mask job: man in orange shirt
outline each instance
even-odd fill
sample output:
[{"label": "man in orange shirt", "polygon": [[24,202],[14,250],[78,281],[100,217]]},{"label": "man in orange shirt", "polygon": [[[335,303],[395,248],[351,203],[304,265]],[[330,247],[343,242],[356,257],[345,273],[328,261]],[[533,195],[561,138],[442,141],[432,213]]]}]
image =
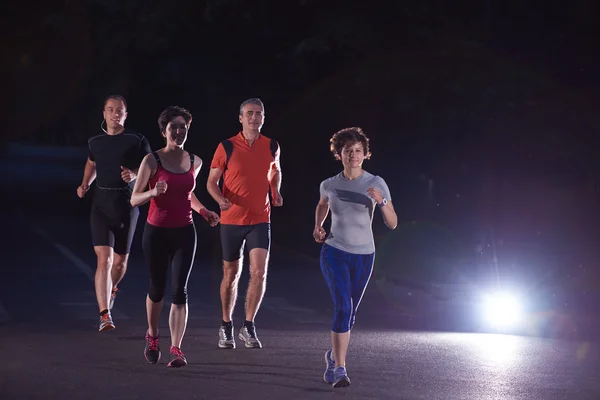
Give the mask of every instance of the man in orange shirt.
[{"label": "man in orange shirt", "polygon": [[[249,252],[250,262],[250,281],[246,295],[246,318],[238,336],[248,348],[262,348],[262,344],[257,337],[254,320],[265,292],[267,268],[270,246],[270,223],[271,201],[273,206],[282,206],[283,200],[280,190],[281,184],[280,149],[278,143],[260,133],[265,118],[264,105],[259,98],[251,98],[240,104],[239,119],[243,131],[219,144],[212,159],[207,185],[208,191],[221,208],[221,226],[220,231],[223,256],[223,277],[220,289],[222,308],[222,324],[219,331],[218,347],[229,349],[235,348],[232,318],[242,266],[244,244]],[[218,183],[223,176],[223,185],[221,190]],[[269,200],[270,191],[272,201]]]}]

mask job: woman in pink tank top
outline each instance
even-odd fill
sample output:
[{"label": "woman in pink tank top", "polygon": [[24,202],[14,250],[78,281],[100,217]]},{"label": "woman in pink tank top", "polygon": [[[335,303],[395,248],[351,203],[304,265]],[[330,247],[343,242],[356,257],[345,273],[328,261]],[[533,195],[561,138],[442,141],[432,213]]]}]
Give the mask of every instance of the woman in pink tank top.
[{"label": "woman in pink tank top", "polygon": [[142,240],[142,245],[150,275],[150,283],[146,303],[148,322],[144,354],[147,361],[156,364],[160,358],[158,323],[165,293],[168,267],[171,266],[172,298],[169,320],[171,332],[170,360],[167,367],[180,367],[188,365],[181,346],[188,316],[187,297],[187,285],[196,252],[196,232],[192,216],[192,210],[197,212],[212,226],[218,225],[219,217],[215,212],[207,210],[194,194],[195,182],[202,165],[202,159],[184,150],[184,145],[192,119],[191,113],[184,108],[173,106],[163,110],[158,120],[160,131],[166,141],[166,147],[146,156],[141,163],[131,198],[131,206],[138,206],[151,201]]}]

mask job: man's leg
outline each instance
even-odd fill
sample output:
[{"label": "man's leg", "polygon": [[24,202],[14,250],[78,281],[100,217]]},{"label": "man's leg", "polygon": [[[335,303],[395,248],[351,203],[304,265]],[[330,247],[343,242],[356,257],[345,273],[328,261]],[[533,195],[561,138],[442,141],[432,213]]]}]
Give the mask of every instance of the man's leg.
[{"label": "man's leg", "polygon": [[224,322],[228,322],[232,321],[232,316],[235,305],[237,299],[239,279],[241,275],[241,265],[243,261],[243,257],[234,261],[223,261],[223,276],[220,288],[220,292],[222,307],[222,318]]},{"label": "man's leg", "polygon": [[233,225],[221,225],[220,231],[223,256],[223,276],[220,288],[220,294],[222,306],[222,316],[223,322],[231,322],[233,312],[237,298],[239,280],[243,263],[244,229],[246,227]]},{"label": "man's leg", "polygon": [[246,296],[246,321],[253,323],[265,293],[266,289],[266,282],[270,245],[270,224],[265,223],[259,224],[253,226],[247,237],[247,245],[249,250],[250,264],[250,279]]},{"label": "man's leg", "polygon": [[239,338],[244,341],[247,348],[262,348],[262,344],[258,338],[254,321],[264,295],[266,288],[266,280],[270,243],[270,226],[268,223],[252,225],[247,236],[247,243],[250,259],[250,278],[246,295],[246,315],[244,325],[241,329],[239,334]]},{"label": "man's leg", "polygon": [[218,347],[225,349],[235,349],[235,342],[233,336],[233,325],[232,321],[233,313],[237,298],[239,281],[243,263],[243,251],[245,231],[245,227],[241,226],[222,224],[220,228],[221,243],[223,256],[223,276],[220,288],[220,295],[222,307],[222,323],[219,332],[219,338]]},{"label": "man's leg", "polygon": [[128,260],[139,214],[139,209],[136,207],[130,210],[128,216],[122,222],[119,228],[114,230],[114,263],[111,271],[112,285],[111,299],[109,303],[111,310],[118,286],[118,285],[122,280],[127,270]]},{"label": "man's leg", "polygon": [[268,250],[263,248],[255,248],[249,251],[250,265],[249,273],[250,278],[246,296],[246,321],[254,322],[257,313],[265,293],[266,289],[266,285],[267,269],[269,254]]},{"label": "man's leg", "polygon": [[114,260],[111,272],[112,288],[113,290],[117,289],[118,285],[121,281],[126,273],[129,254],[119,254],[115,252],[114,255]]},{"label": "man's leg", "polygon": [[106,246],[95,246],[94,249],[97,256],[97,267],[95,275],[95,288],[99,311],[102,312],[109,309],[109,302],[112,286],[111,272],[114,259],[114,253],[112,247]]}]

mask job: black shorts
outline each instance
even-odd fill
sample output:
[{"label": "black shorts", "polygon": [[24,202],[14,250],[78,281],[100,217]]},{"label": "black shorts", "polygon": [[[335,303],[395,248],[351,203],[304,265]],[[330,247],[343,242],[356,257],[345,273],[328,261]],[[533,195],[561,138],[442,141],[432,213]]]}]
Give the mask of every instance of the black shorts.
[{"label": "black shorts", "polygon": [[117,216],[114,215],[110,216],[101,208],[97,206],[92,206],[90,221],[93,246],[108,246],[113,248],[116,254],[124,255],[129,254],[139,215],[139,211],[138,207],[129,208],[126,212],[121,213]]},{"label": "black shorts", "polygon": [[230,262],[238,260],[243,256],[244,246],[249,251],[255,248],[262,248],[270,251],[271,234],[270,223],[261,223],[253,225],[240,225],[220,224],[220,234],[223,257],[223,260]]}]

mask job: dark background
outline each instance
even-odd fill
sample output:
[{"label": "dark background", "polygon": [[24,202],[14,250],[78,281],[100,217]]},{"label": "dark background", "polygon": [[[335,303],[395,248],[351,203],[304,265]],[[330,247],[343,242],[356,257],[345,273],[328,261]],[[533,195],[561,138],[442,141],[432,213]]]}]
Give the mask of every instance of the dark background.
[{"label": "dark background", "polygon": [[364,168],[383,177],[389,185],[400,220],[398,229],[389,233],[376,211],[374,227],[378,245],[378,273],[416,282],[474,280],[478,271],[494,268],[494,250],[502,279],[550,296],[566,293],[559,302],[598,296],[600,281],[597,240],[599,195],[597,135],[598,75],[597,7],[593,1],[391,1],[375,2],[296,0],[274,1],[225,0],[149,2],[143,1],[87,0],[79,1],[13,2],[3,16],[2,54],[5,94],[3,144],[16,143],[64,147],[85,146],[88,138],[100,131],[102,103],[107,94],[123,94],[129,101],[127,127],[145,134],[155,149],[162,145],[156,122],[159,112],[171,104],[189,108],[194,118],[186,147],[206,162],[199,180],[198,197],[213,209],[216,205],[203,188],[216,144],[239,131],[238,106],[245,98],[260,97],[266,105],[265,135],[278,139],[282,148],[284,208],[273,210],[273,242],[316,256],[319,250],[311,238],[319,182],[341,170],[327,149],[330,134],[347,126],[361,126],[371,139],[373,157]]}]

